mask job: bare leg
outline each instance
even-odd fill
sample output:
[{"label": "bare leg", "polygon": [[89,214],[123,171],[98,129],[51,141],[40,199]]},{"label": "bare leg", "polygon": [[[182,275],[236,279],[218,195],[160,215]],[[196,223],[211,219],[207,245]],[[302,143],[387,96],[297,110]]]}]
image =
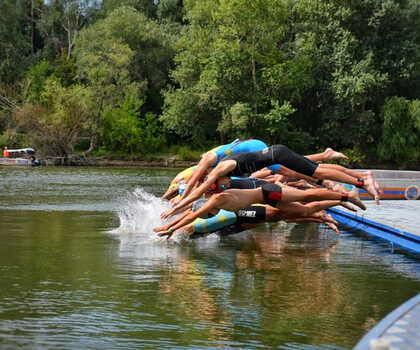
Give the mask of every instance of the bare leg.
[{"label": "bare leg", "polygon": [[[342,171],[333,168],[318,166],[313,175],[314,177],[322,179],[328,179],[357,186],[359,185],[359,179],[349,175]],[[377,204],[379,204],[379,195],[377,191],[372,178],[368,177],[364,179],[363,188],[376,199]]]},{"label": "bare leg", "polygon": [[352,169],[347,168],[337,164],[333,164],[323,163],[318,165],[318,167],[322,167],[334,169],[341,171],[351,176],[358,178],[362,178],[366,177],[366,174]]},{"label": "bare leg", "polygon": [[340,200],[327,200],[323,201],[319,201],[303,204],[298,202],[286,203],[279,202],[274,210],[271,206],[267,206],[266,215],[266,221],[278,221],[284,219],[292,219],[310,217],[315,213],[321,211],[330,207],[335,206],[340,204]]},{"label": "bare leg", "polygon": [[293,218],[289,217],[284,220],[287,222],[317,222],[326,224],[329,227],[337,234],[339,234],[340,233],[338,229],[338,222],[334,220],[331,216],[331,215],[326,214],[324,211],[320,211],[315,213],[310,216],[306,217],[299,217]]},{"label": "bare leg", "polygon": [[327,160],[334,160],[339,159],[348,158],[345,154],[336,151],[331,148],[327,148],[324,152],[319,153],[310,155],[306,155],[305,157],[315,162],[323,162]]},{"label": "bare leg", "polygon": [[348,157],[343,153],[336,151],[331,148],[325,148],[327,149],[324,152],[326,155],[327,160],[346,159],[348,159]]},{"label": "bare leg", "polygon": [[[322,189],[316,189],[300,190],[292,187],[284,186],[282,189],[282,201],[287,202],[293,202],[297,201],[308,202],[316,201],[335,200],[344,200],[347,199],[342,196],[346,194],[333,191],[329,191]],[[348,193],[348,200],[352,203],[358,206],[364,210],[366,209],[365,205],[361,201],[356,192],[352,191],[353,192]]]}]

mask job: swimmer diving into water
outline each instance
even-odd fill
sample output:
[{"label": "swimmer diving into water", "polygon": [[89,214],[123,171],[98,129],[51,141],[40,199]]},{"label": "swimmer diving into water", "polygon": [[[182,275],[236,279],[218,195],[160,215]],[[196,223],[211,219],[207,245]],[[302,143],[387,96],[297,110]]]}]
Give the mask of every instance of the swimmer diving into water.
[{"label": "swimmer diving into water", "polygon": [[[236,140],[230,143],[215,148],[205,153],[196,167],[191,170],[191,168],[187,169],[188,173],[188,178],[183,173],[183,178],[186,184],[182,199],[187,197],[200,179],[204,176],[207,171],[216,166],[224,157],[239,153],[260,151],[268,147],[263,141],[255,139],[250,139],[244,141]],[[328,148],[323,152],[306,156],[306,157],[314,162],[319,162],[336,159],[347,158],[343,153],[335,151],[331,148]],[[289,169],[282,167],[278,164],[273,163],[270,167],[271,171],[286,175],[293,176]],[[167,198],[169,189],[168,189],[163,198]],[[172,181],[170,185],[174,186]]]},{"label": "swimmer diving into water", "polygon": [[[312,181],[327,179],[353,185],[359,188],[363,188],[374,197],[377,203],[379,203],[379,194],[375,184],[376,182],[373,177],[358,177],[350,174],[352,169],[331,167],[316,163],[292,151],[283,145],[275,145],[260,151],[234,154],[223,158],[213,170],[209,174],[206,180],[199,186],[188,196],[180,201],[177,206],[163,213],[160,217],[165,218],[180,212],[184,207],[200,197],[209,188],[216,183],[217,179],[225,175],[240,176],[244,176],[274,164],[281,164],[300,174],[304,177],[312,179]],[[355,204],[364,209],[364,205],[360,201],[360,204]],[[255,201],[248,204],[262,202]]]}]

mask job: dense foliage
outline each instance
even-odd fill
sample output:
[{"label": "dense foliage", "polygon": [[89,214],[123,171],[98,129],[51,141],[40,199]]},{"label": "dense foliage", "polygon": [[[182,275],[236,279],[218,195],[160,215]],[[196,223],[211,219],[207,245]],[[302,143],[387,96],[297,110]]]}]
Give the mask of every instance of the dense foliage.
[{"label": "dense foliage", "polygon": [[397,167],[414,167],[420,163],[420,6],[416,0],[208,0],[48,0],[3,0],[0,5],[0,99],[0,145],[38,147],[45,153],[64,156],[73,153],[76,148],[86,153],[99,149],[104,152],[151,153],[168,150],[173,144],[204,148],[238,138],[259,138],[268,143],[284,143],[301,153],[314,152],[329,146],[347,151],[358,165],[387,163]]}]

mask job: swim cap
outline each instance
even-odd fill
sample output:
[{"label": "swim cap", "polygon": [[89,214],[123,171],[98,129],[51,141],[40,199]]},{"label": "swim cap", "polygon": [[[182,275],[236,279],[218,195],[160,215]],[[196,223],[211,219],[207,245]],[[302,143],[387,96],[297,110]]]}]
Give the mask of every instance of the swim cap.
[{"label": "swim cap", "polygon": [[178,188],[178,194],[181,195],[184,193],[186,185],[184,181],[180,180],[182,181],[179,181]]}]

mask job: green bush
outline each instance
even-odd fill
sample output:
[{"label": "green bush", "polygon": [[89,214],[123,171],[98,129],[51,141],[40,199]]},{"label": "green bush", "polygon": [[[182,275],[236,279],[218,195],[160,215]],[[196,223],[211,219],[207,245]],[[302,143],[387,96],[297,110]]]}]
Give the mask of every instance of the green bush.
[{"label": "green bush", "polygon": [[141,149],[145,151],[146,153],[157,152],[166,144],[166,138],[161,123],[156,115],[152,113],[146,113],[146,115],[140,119],[140,126],[139,141]]},{"label": "green bush", "polygon": [[140,153],[146,155],[159,151],[166,142],[165,135],[163,131],[158,118],[152,113],[147,113],[143,116],[140,115],[139,110],[143,102],[132,98],[127,98],[120,107],[112,109],[106,109],[103,115],[103,121],[100,134],[102,144],[107,150],[115,152],[115,151],[124,152],[130,154]]},{"label": "green bush", "polygon": [[103,120],[100,134],[102,143],[105,148],[110,151],[122,151],[128,153],[133,153],[137,152],[139,148],[140,128],[140,124],[137,118],[138,110],[138,105],[127,100],[120,108],[110,109],[106,109],[103,114]]}]

